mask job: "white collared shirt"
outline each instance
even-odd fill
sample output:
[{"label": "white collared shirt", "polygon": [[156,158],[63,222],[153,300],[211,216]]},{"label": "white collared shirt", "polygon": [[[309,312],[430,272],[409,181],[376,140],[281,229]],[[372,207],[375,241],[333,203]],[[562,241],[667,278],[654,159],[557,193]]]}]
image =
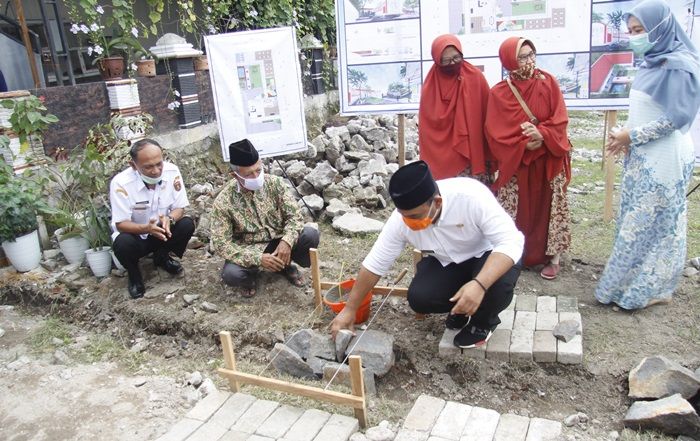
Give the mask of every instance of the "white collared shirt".
[{"label": "white collared shirt", "polygon": [[489,250],[507,255],[515,262],[519,261],[523,253],[524,236],[516,227],[513,221],[486,186],[471,178],[452,178],[436,181],[442,197],[442,210],[438,221],[422,231],[413,231],[403,222],[401,214],[395,209],[392,213],[371,250],[362,263],[364,267],[373,273],[382,276],[386,274],[394,262],[408,244],[428,255],[432,255],[444,266],[453,263],[460,263],[472,258],[481,256]]},{"label": "white collared shirt", "polygon": [[[153,190],[148,189],[136,170],[131,167],[122,171],[113,178],[110,184],[110,202],[112,214],[112,240],[119,234],[116,224],[125,221],[131,221],[138,224],[146,224],[152,219],[157,219],[162,215],[167,215],[175,209],[187,207],[189,204],[183,180],[178,167],[171,163],[164,161],[161,181]],[[142,240],[148,235],[141,235]]]}]

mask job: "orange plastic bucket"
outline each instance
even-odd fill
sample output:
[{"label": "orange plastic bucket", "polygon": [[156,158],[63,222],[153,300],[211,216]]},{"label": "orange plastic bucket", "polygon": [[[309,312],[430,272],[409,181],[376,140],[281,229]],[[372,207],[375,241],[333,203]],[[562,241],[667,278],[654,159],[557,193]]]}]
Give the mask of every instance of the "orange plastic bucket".
[{"label": "orange plastic bucket", "polygon": [[[322,301],[337,315],[345,306],[346,302],[340,299],[338,288],[337,285],[325,292]],[[362,323],[368,320],[370,315],[370,308],[373,292],[370,290],[365,297],[362,302],[356,313],[355,320],[356,324]],[[354,285],[355,281],[353,278],[340,283],[340,289],[343,293],[344,297],[348,293]]]}]

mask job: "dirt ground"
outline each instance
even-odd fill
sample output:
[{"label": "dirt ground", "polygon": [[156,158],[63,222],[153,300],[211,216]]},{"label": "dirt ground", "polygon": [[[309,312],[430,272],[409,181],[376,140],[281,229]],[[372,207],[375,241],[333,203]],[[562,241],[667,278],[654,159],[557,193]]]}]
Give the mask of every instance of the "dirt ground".
[{"label": "dirt ground", "polygon": [[[189,250],[184,257],[185,277],[175,279],[145,263],[148,297],[135,301],[128,299],[125,278],[111,277],[98,282],[83,267],[78,278],[69,282],[47,280],[45,275],[18,276],[7,270],[0,275],[1,302],[18,305],[13,311],[3,310],[0,325],[7,333],[0,340],[0,387],[4,397],[0,406],[0,438],[19,440],[40,439],[87,439],[99,432],[104,439],[149,439],[162,433],[194,403],[183,390],[185,373],[199,369],[222,389],[227,388],[214,371],[223,361],[216,337],[220,330],[232,331],[240,369],[261,374],[272,346],[302,327],[326,330],[333,314],[325,309],[315,314],[308,270],[306,288],[294,288],[278,275],[265,275],[264,291],[252,299],[243,299],[235,289],[224,288],[219,280],[220,258],[212,257],[203,249]],[[592,422],[572,430],[576,439],[607,439],[610,431],[619,431],[624,439],[670,439],[657,435],[641,438],[634,432],[623,431],[620,421],[631,402],[627,397],[627,372],[645,356],[662,354],[694,370],[700,365],[700,340],[698,280],[684,278],[671,304],[630,313],[597,304],[592,294],[604,261],[589,262],[568,258],[557,281],[544,281],[536,272],[524,271],[516,287],[516,294],[577,296],[584,327],[584,364],[579,366],[527,363],[497,363],[487,360],[445,360],[437,357],[438,343],[444,327],[442,315],[416,320],[404,299],[389,298],[371,326],[395,335],[396,366],[384,377],[377,379],[378,396],[369,401],[370,418],[375,424],[384,419],[398,424],[421,393],[516,414],[560,420],[573,413],[585,412]],[[127,354],[135,341],[146,340],[145,357],[125,366],[123,356],[104,357],[97,363],[81,363],[78,355],[73,367],[55,364],[54,346],[43,353],[32,352],[25,342],[42,319],[37,314],[48,314],[70,324],[73,333],[66,339],[69,354],[80,352],[81,335],[111,335]],[[332,281],[353,276],[375,237],[341,237],[323,223],[320,250],[322,280]],[[403,267],[410,271],[400,285],[405,286],[413,271],[408,249],[382,284],[389,285]],[[8,369],[5,364],[29,356],[28,365],[17,370]],[[203,300],[217,305],[219,313],[204,312],[200,306]],[[197,294],[201,297],[190,307],[182,301],[183,294]],[[303,406],[324,408],[324,404],[300,401]],[[375,297],[371,311],[376,312],[382,298]],[[253,394],[265,397],[266,391],[251,389]],[[144,377],[146,384],[135,387]],[[268,369],[263,374],[276,376]]]}]

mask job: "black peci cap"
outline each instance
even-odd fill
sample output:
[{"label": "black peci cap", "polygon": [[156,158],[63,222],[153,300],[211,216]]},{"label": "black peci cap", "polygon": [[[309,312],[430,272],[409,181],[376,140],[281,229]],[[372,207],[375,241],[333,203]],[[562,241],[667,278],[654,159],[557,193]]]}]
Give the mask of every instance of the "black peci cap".
[{"label": "black peci cap", "polygon": [[259,155],[256,149],[248,139],[243,139],[243,140],[232,143],[229,146],[230,163],[233,165],[245,167],[253,165],[258,161]]},{"label": "black peci cap", "polygon": [[415,208],[429,200],[437,191],[437,186],[427,164],[423,161],[416,161],[398,169],[391,178],[389,184],[389,193],[395,205],[398,209],[409,210]]}]

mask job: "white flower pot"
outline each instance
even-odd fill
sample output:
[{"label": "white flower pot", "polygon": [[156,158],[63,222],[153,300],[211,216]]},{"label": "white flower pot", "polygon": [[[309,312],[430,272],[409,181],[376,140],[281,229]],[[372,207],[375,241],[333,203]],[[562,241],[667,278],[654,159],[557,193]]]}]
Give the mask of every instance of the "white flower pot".
[{"label": "white flower pot", "polygon": [[77,263],[81,263],[85,257],[85,252],[89,247],[88,241],[83,237],[73,237],[66,239],[62,239],[61,236],[63,232],[63,229],[58,229],[55,233],[57,240],[58,238],[59,247],[64,257],[70,264]]},{"label": "white flower pot", "polygon": [[84,253],[91,269],[93,273],[96,277],[104,277],[110,274],[112,264],[111,247],[102,247],[96,250],[92,249],[85,250]]},{"label": "white flower pot", "polygon": [[29,271],[38,267],[41,259],[41,252],[38,234],[36,230],[26,235],[17,238],[13,241],[8,241],[1,243],[6,256],[14,268],[19,272],[24,272]]}]

